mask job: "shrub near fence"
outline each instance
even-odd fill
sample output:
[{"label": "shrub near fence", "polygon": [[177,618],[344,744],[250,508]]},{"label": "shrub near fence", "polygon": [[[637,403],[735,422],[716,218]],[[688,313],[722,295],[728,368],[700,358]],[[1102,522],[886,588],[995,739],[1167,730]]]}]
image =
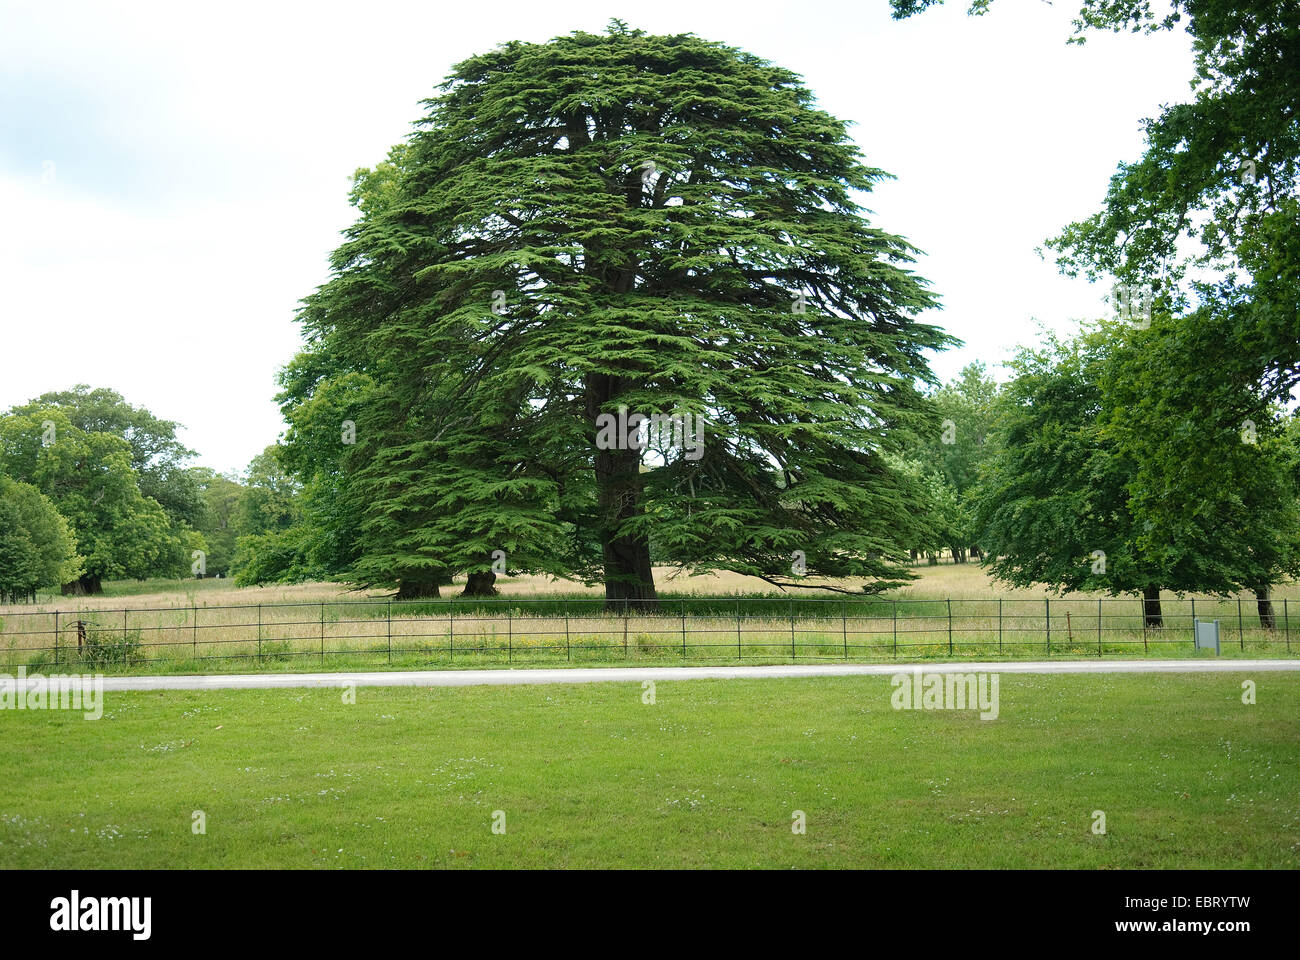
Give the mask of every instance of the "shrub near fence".
[{"label": "shrub near fence", "polygon": [[660,599],[653,610],[608,610],[603,598],[453,598],[418,601],[355,600],[330,602],[8,613],[0,624],[5,667],[86,664],[126,672],[385,666],[403,667],[638,660],[721,661],[863,660],[1134,655],[1165,655],[1192,652],[1192,618],[1219,619],[1224,653],[1291,653],[1288,600],[1277,600],[1275,626],[1268,630],[1254,615],[1254,602],[1203,598],[1162,601],[1164,627],[1146,628],[1141,599],[1044,600],[1010,599],[893,600],[869,598],[696,597]]}]

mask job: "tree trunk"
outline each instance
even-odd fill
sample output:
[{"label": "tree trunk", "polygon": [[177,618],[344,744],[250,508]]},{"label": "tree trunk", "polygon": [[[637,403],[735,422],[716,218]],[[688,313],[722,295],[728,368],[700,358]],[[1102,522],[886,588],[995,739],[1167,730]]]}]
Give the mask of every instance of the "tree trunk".
[{"label": "tree trunk", "polygon": [[[601,526],[606,602],[607,609],[651,610],[657,608],[657,594],[653,578],[648,540],[628,535],[614,535],[615,525],[641,513],[639,474],[635,485],[628,482],[626,468],[628,457],[606,458],[614,464],[601,482],[602,467],[597,465],[598,501],[604,521]],[[633,450],[632,469],[639,468],[639,458]],[[609,451],[620,455],[624,451]]]},{"label": "tree trunk", "polygon": [[83,596],[102,593],[102,585],[100,575],[86,575],[61,587],[61,593],[65,596]]},{"label": "tree trunk", "polygon": [[1276,628],[1276,619],[1271,597],[1271,590],[1269,584],[1262,584],[1255,588],[1258,615],[1261,627],[1270,631]]},{"label": "tree trunk", "polygon": [[469,572],[467,579],[467,583],[460,596],[467,597],[483,597],[496,596],[498,592],[494,585],[496,577],[496,573],[490,570],[485,572]]},{"label": "tree trunk", "polygon": [[982,560],[983,556],[982,552],[978,546],[971,546],[969,549],[971,560]]},{"label": "tree trunk", "polygon": [[617,537],[607,541],[604,546],[606,608],[612,610],[622,610],[627,609],[645,611],[657,609],[657,596],[647,544],[628,537]]},{"label": "tree trunk", "polygon": [[1160,588],[1156,586],[1149,586],[1143,589],[1144,623],[1145,628],[1162,628],[1163,623],[1160,594]]},{"label": "tree trunk", "polygon": [[437,598],[441,596],[437,580],[421,581],[401,580],[394,599],[403,600],[415,600]]},{"label": "tree trunk", "polygon": [[[642,514],[642,481],[640,471],[640,451],[636,449],[596,449],[594,453],[594,472],[597,490],[598,520],[602,549],[607,610],[632,609],[645,610],[657,608],[657,595],[653,578],[648,539],[619,532],[621,525]],[[622,379],[602,374],[589,374],[586,379],[586,410],[594,432],[597,418],[606,403],[617,398],[624,390]]]}]

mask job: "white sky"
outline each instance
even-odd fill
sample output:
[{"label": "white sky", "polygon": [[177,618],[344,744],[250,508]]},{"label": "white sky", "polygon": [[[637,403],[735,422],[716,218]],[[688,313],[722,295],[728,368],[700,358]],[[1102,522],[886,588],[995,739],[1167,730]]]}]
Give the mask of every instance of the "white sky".
[{"label": "white sky", "polygon": [[887,0],[772,2],[455,2],[119,4],[0,0],[0,409],[78,382],[117,389],[131,402],[187,426],[182,438],[208,467],[238,471],[283,430],[273,376],[299,346],[294,304],[326,278],[326,257],[355,213],[345,200],[351,172],[380,160],[422,112],[418,105],[455,62],[511,39],[542,41],[578,28],[600,33],[613,15],[652,33],[691,32],[745,49],[800,73],[828,112],[850,122],[869,163],[897,175],[870,198],[874,224],[907,237],[926,252],[917,269],[943,297],[944,309],[929,316],[967,344],[934,360],[945,379],[974,358],[995,365],[1034,334],[1034,318],[1056,327],[1105,312],[1103,288],[1063,278],[1033,250],[1067,223],[1096,211],[1116,163],[1139,155],[1141,119],[1188,95],[1191,47],[1185,35],[1092,35],[1084,47],[1065,45],[1078,0],[999,0],[984,18],[970,18],[959,0],[902,23],[889,20]]}]

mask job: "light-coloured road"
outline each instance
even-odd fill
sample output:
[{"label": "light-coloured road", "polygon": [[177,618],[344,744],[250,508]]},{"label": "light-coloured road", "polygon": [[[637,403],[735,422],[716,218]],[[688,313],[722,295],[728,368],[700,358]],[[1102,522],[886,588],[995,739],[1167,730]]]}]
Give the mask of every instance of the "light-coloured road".
[{"label": "light-coloured road", "polygon": [[405,686],[438,687],[562,683],[670,681],[695,679],[782,678],[870,675],[891,675],[921,669],[926,673],[957,672],[1051,674],[1088,673],[1210,673],[1300,670],[1300,659],[1202,660],[1131,660],[1002,662],[987,663],[965,662],[910,664],[858,664],[571,668],[318,673],[310,674],[278,673],[274,674],[104,677],[105,691],[236,689],[367,686]]}]

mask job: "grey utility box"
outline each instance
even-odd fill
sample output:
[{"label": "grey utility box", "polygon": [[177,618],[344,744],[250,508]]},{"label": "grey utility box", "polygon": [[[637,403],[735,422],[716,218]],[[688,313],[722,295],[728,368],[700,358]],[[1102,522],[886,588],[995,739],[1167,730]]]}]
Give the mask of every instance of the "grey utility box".
[{"label": "grey utility box", "polygon": [[1213,649],[1217,656],[1220,652],[1219,627],[1219,620],[1209,621],[1197,619],[1193,620],[1195,649]]}]

